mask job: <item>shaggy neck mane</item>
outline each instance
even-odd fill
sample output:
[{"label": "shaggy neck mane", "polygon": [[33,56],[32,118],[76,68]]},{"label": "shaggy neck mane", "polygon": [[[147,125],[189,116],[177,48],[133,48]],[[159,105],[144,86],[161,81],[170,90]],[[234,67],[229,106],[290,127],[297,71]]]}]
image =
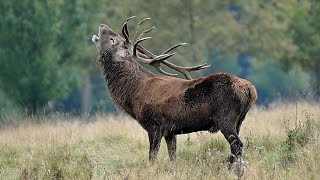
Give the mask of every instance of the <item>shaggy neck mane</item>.
[{"label": "shaggy neck mane", "polygon": [[102,72],[105,77],[105,80],[107,84],[110,95],[114,102],[116,103],[117,107],[123,110],[130,115],[133,116],[132,107],[132,96],[137,89],[139,82],[148,77],[156,76],[143,67],[137,62],[134,60],[127,60],[119,61],[115,60],[112,56],[110,52],[107,52],[101,56],[99,60],[102,66]]}]

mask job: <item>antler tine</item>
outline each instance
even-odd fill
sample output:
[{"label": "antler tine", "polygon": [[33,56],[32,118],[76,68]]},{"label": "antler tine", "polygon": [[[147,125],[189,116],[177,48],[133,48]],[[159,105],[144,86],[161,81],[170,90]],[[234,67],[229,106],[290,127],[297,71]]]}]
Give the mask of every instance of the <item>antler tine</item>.
[{"label": "antler tine", "polygon": [[[151,19],[151,18],[148,17],[144,19],[137,24],[135,35],[134,39],[139,39],[139,37],[141,37],[142,32],[139,36],[138,33],[139,29],[140,25],[141,25],[145,22]],[[153,29],[152,27],[151,30],[149,32]]]},{"label": "antler tine", "polygon": [[171,51],[172,51],[172,50],[184,45],[187,45],[187,43],[180,43],[178,44],[173,46],[164,51],[162,54],[165,54]]},{"label": "antler tine", "polygon": [[[207,68],[211,66],[212,65],[203,64],[195,66],[187,67],[179,66],[172,63],[166,60],[162,60],[161,63],[179,72],[183,75],[184,75],[186,79],[192,79],[191,75],[190,77],[190,72],[193,71],[201,70]],[[153,59],[157,57],[157,56],[153,54],[149,51],[140,45],[138,45],[137,48],[142,54]],[[165,51],[161,54],[163,54],[167,53],[176,48],[182,45],[184,45],[187,43],[181,43],[169,48]],[[168,73],[164,73],[162,74],[168,75]]]},{"label": "antler tine", "polygon": [[132,16],[126,19],[127,22],[132,19],[136,17],[137,16]]},{"label": "antler tine", "polygon": [[127,25],[129,20],[133,19],[134,18],[136,17],[134,16],[130,16],[132,17],[127,18],[124,24],[123,25],[122,29],[122,33],[125,38],[127,43],[129,43],[130,42],[128,29]]},{"label": "antler tine", "polygon": [[146,59],[138,56],[137,52],[137,48],[139,44],[140,43],[146,40],[151,39],[151,37],[144,37],[146,38],[142,38],[136,41],[134,45],[133,52],[133,56],[139,58],[137,59],[144,61],[142,62],[147,63],[151,65],[158,63],[160,63],[165,60],[174,55],[176,53],[166,54],[162,54],[151,59]]},{"label": "antler tine", "polygon": [[[161,68],[161,63],[175,54],[176,53],[173,53],[169,54],[164,54],[157,56],[150,60],[146,61],[144,60],[146,59],[142,59],[143,61],[148,63],[150,65],[155,67],[160,73],[171,76],[176,76],[179,74],[175,74],[169,73],[167,72],[162,69]],[[139,57],[140,59],[142,58],[140,57]]]},{"label": "antler tine", "polygon": [[[157,56],[155,55],[148,50],[143,47],[140,45],[137,46],[138,51],[139,51],[146,56],[150,57],[148,58],[153,58]],[[173,46],[169,48],[162,53],[160,54],[166,54],[173,50],[174,49],[184,45],[187,45],[187,43],[180,43],[178,44]]]},{"label": "antler tine", "polygon": [[122,33],[124,37],[125,38],[127,43],[129,43],[130,39],[129,41],[129,35],[127,27],[127,22],[128,24],[127,20],[123,25],[122,29]]},{"label": "antler tine", "polygon": [[153,27],[152,27],[149,29],[145,30],[140,33],[140,35],[138,35],[137,39],[141,38],[144,34],[151,32],[155,27],[154,25]]},{"label": "antler tine", "polygon": [[[183,75],[185,76],[185,78],[190,80],[193,78],[190,76],[190,72],[204,69],[209,67],[212,65],[203,64],[195,66],[187,67],[179,66],[172,63],[166,60],[161,60],[161,63],[179,72]],[[146,56],[152,59],[155,59],[157,56],[152,53],[140,45],[137,45],[136,49],[140,51],[139,52],[145,56]],[[187,44],[185,43],[181,43],[169,48],[161,54],[165,54],[180,46]],[[162,68],[160,71],[157,69],[160,72],[166,75],[172,74],[169,76],[173,76],[178,74],[165,73],[161,72]]]},{"label": "antler tine", "polygon": [[185,67],[179,66],[167,61],[162,61],[162,63],[171,68],[179,72],[185,76],[185,78],[190,80],[192,79],[190,75],[190,72],[204,69],[209,67],[212,65],[207,65],[205,62],[204,64],[190,67]]},{"label": "antler tine", "polygon": [[153,57],[153,62],[161,62],[165,60],[174,55],[176,54],[174,53],[170,53],[172,54],[162,54],[158,56],[157,55],[154,59]]},{"label": "antler tine", "polygon": [[133,56],[138,57],[137,54],[137,47],[139,43],[146,40],[151,39],[151,37],[144,37],[146,38],[142,38],[136,41],[134,45],[133,52]]},{"label": "antler tine", "polygon": [[[169,73],[160,68],[162,62],[164,61],[175,54],[176,53],[166,54],[162,54],[158,56],[156,56],[151,53],[147,50],[138,44],[144,41],[152,38],[150,37],[145,37],[145,38],[138,39],[134,45],[133,52],[133,56],[137,58],[137,60],[143,63],[145,63],[155,67],[160,73],[170,76],[176,76],[179,74],[175,74]],[[149,56],[152,56],[151,59],[148,59],[140,57],[137,52],[138,48],[145,52],[150,53]],[[144,56],[145,56],[149,57],[145,53],[140,53]]]},{"label": "antler tine", "polygon": [[190,71],[195,71],[205,69],[209,67],[211,67],[211,65],[209,65],[206,63],[200,65],[189,67],[186,68]]},{"label": "antler tine", "polygon": [[142,45],[137,45],[137,48],[139,51],[140,52],[146,56],[148,56],[149,58],[153,58],[157,55],[155,55],[148,50],[141,46]]},{"label": "antler tine", "polygon": [[138,23],[138,25],[142,25],[145,21],[150,20],[152,19],[148,17],[144,19]]}]

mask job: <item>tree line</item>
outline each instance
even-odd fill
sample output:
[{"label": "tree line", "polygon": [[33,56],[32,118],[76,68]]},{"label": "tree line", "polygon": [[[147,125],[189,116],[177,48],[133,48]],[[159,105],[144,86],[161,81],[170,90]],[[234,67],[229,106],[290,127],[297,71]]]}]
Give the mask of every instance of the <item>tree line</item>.
[{"label": "tree line", "polygon": [[194,73],[194,76],[202,76],[213,72],[224,71],[246,78],[256,84],[259,96],[258,102],[264,104],[281,99],[291,99],[303,96],[315,97],[319,99],[320,90],[320,26],[319,22],[320,2],[316,0],[291,0],[287,1],[263,0],[255,0],[239,1],[232,0],[220,1],[199,0],[173,1],[165,0],[160,3],[156,1],[136,0],[99,0],[92,2],[82,0],[54,1],[27,0],[23,1],[11,0],[3,0],[0,4],[0,107],[0,116],[8,112],[24,112],[29,115],[39,113],[45,110],[54,111],[72,112],[78,114],[82,112],[109,111],[115,110],[107,95],[95,61],[95,49],[91,43],[91,38],[101,23],[107,24],[119,32],[124,21],[127,17],[134,15],[138,17],[128,25],[132,34],[139,19],[151,16],[152,20],[144,25],[147,29],[155,24],[156,30],[150,34],[154,38],[145,44],[153,53],[160,53],[167,47],[180,42],[186,42],[190,45],[180,48],[177,55],[171,60],[180,65],[191,65],[207,62],[213,66],[206,71]]}]

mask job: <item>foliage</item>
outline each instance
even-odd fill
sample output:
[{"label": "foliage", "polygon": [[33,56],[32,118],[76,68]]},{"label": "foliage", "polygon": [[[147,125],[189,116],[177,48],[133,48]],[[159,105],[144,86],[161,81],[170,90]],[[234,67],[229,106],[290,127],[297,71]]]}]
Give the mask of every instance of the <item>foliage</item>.
[{"label": "foliage", "polygon": [[9,115],[11,116],[13,113],[18,112],[19,112],[19,108],[18,110],[17,105],[8,98],[0,88],[0,121],[4,116]]},{"label": "foliage", "polygon": [[0,28],[1,49],[0,54],[1,58],[0,63],[0,80],[1,88],[6,95],[14,102],[27,110],[28,114],[36,113],[44,107],[53,98],[65,96],[76,84],[81,75],[81,71],[79,67],[83,64],[81,57],[83,56],[80,52],[87,47],[86,20],[89,20],[85,11],[87,4],[77,1],[24,1],[18,3],[14,1],[3,1],[0,6],[1,16],[2,22]]},{"label": "foliage", "polygon": [[[90,108],[88,114],[92,115],[96,113],[103,112],[112,112],[116,110],[116,109],[112,102],[111,103],[111,98],[109,97],[108,90],[106,90],[106,85],[104,80],[98,75],[91,75],[90,80],[90,84],[91,86],[90,90],[92,95],[90,99]],[[82,93],[81,88],[74,88],[67,97],[63,98],[57,98],[54,103],[53,107],[49,110],[52,112],[67,112],[73,115],[77,115],[77,116],[81,115],[81,106],[82,104],[81,99]]]},{"label": "foliage", "polygon": [[[245,52],[257,57],[278,57],[283,53],[290,51],[290,47],[286,47],[288,40],[283,33],[291,15],[290,11],[296,4],[295,0],[288,3],[271,1],[234,1],[230,0],[221,2],[189,0],[187,1],[165,1],[160,5],[156,2],[151,2],[145,3],[135,0],[137,1],[130,1],[130,5],[131,9],[123,14],[128,16],[135,15],[142,17],[148,16],[157,18],[152,22],[161,32],[154,33],[155,39],[153,43],[156,48],[165,46],[167,42],[176,43],[171,40],[188,42],[191,47],[183,56],[184,60],[200,61],[204,50],[210,49],[214,49],[221,53],[237,55],[238,52]],[[146,11],[139,11],[143,9]]]},{"label": "foliage", "polygon": [[[311,83],[316,91],[320,81],[319,68],[319,27],[317,22],[319,18],[319,1],[304,1],[290,0],[286,1],[262,0],[257,1],[253,0],[241,1],[230,0],[220,1],[199,0],[173,1],[165,0],[160,3],[156,1],[137,0],[77,1],[35,1],[27,0],[23,2],[4,0],[0,4],[0,16],[1,20],[0,29],[0,86],[2,93],[0,100],[6,99],[22,109],[26,108],[31,113],[41,110],[50,102],[55,102],[63,107],[76,103],[72,109],[80,110],[82,91],[80,84],[86,83],[83,77],[91,76],[92,87],[99,87],[100,91],[94,88],[90,106],[93,111],[113,109],[110,100],[106,98],[103,80],[95,80],[98,73],[94,60],[96,51],[90,41],[92,35],[96,33],[98,26],[102,23],[110,25],[115,31],[120,32],[124,21],[128,17],[134,15],[138,17],[129,22],[129,29],[131,36],[135,33],[136,22],[146,17],[154,18],[150,22],[146,22],[142,28],[148,28],[155,24],[156,28],[150,35],[153,39],[142,43],[154,53],[158,54],[171,45],[181,42],[186,42],[190,45],[179,48],[177,54],[169,60],[179,65],[193,65],[207,62],[213,65],[209,70],[193,73],[193,77],[197,77],[217,71],[225,71],[254,81],[258,89],[259,97],[259,102],[270,102],[277,98],[279,93],[282,97],[289,97],[307,87],[308,75],[311,75]],[[282,72],[278,62],[282,62],[284,67],[288,69],[288,74]],[[9,108],[4,108],[6,103],[0,104],[2,110]],[[301,72],[300,65],[306,73]]]},{"label": "foliage", "polygon": [[256,86],[259,98],[258,97],[258,102],[266,104],[276,100],[280,101],[284,99],[298,99],[303,97],[309,85],[309,76],[301,70],[300,66],[293,66],[290,71],[286,73],[281,70],[281,66],[280,62],[274,61],[267,61],[263,62],[255,61],[252,63],[252,67],[249,71],[249,74],[247,78],[253,82]]},{"label": "foliage", "polygon": [[212,65],[207,71],[206,69],[206,73],[219,72],[227,72],[236,75],[241,75],[242,73],[243,68],[239,65],[238,60],[233,57],[223,56],[218,54],[210,53],[210,54],[208,57],[209,61],[208,63]]},{"label": "foliage", "polygon": [[319,23],[320,15],[319,13],[320,9],[320,1],[316,0],[311,0],[313,1],[306,2],[296,11],[292,20],[291,25],[288,31],[289,31],[292,37],[294,43],[297,49],[295,53],[286,58],[286,63],[297,63],[301,65],[306,71],[310,72],[312,79],[313,88],[317,97],[320,98],[320,27]]}]

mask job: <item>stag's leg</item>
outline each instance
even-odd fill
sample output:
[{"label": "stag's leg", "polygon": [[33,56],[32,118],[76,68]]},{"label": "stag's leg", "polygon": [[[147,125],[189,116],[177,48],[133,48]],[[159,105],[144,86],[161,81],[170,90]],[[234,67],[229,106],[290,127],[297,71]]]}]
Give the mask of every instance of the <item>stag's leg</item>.
[{"label": "stag's leg", "polygon": [[222,133],[229,143],[230,144],[231,154],[229,158],[229,162],[230,164],[234,163],[237,159],[241,158],[242,154],[242,150],[243,144],[238,135],[234,126],[224,126],[224,127],[220,129]]},{"label": "stag's leg", "polygon": [[161,140],[162,136],[162,134],[159,127],[154,127],[153,129],[148,132],[149,142],[150,146],[149,153],[149,161],[152,163],[154,163],[155,160],[160,147]]},{"label": "stag's leg", "polygon": [[170,161],[175,161],[176,157],[176,135],[172,134],[168,135],[165,138],[167,145],[168,152],[170,159]]},{"label": "stag's leg", "polygon": [[240,128],[243,121],[246,115],[246,112],[245,114],[240,116],[237,123],[236,130],[238,136],[240,132]]},{"label": "stag's leg", "polygon": [[240,116],[238,120],[237,127],[236,128],[237,134],[238,136],[240,132],[240,128],[242,123],[245,118],[248,111],[250,107],[246,108],[246,109]]},{"label": "stag's leg", "polygon": [[230,145],[231,150],[231,154],[229,158],[229,160],[230,164],[231,164],[237,160],[237,159],[241,159],[242,155],[242,152],[243,144],[239,137],[237,135],[231,134],[233,135],[229,135],[228,140],[228,141]]}]

